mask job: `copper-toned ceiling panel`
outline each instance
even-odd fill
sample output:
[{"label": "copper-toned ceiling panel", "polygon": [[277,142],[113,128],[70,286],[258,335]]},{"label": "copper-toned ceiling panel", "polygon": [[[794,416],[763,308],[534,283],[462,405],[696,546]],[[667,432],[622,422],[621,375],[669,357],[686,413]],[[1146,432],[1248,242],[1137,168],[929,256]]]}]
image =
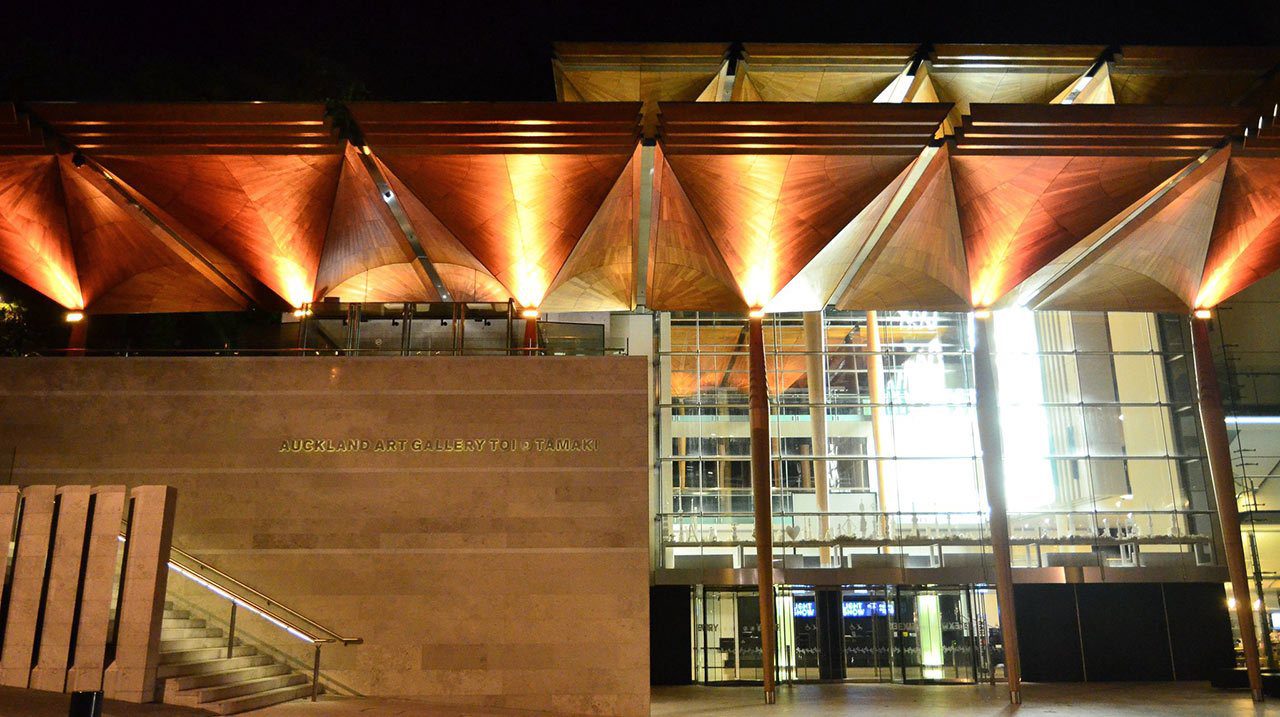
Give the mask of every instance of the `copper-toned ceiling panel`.
[{"label": "copper-toned ceiling panel", "polygon": [[780,102],[872,102],[908,66],[917,47],[913,45],[793,44],[751,44],[746,47],[743,62],[739,64],[738,81],[751,82],[754,92],[742,100]]},{"label": "copper-toned ceiling panel", "polygon": [[[1265,75],[1280,63],[1280,49],[1273,47],[1168,47],[1132,46],[1123,48],[1110,67],[1116,102],[1128,104],[1195,105],[1228,105],[1253,98],[1274,101],[1274,95],[1267,97]],[[1276,86],[1274,77],[1269,89],[1274,90]]]},{"label": "copper-toned ceiling panel", "polygon": [[385,291],[376,286],[362,290],[361,294],[395,293],[399,300],[433,301],[440,299],[429,279],[419,275],[416,292],[408,291],[414,280],[395,272],[370,273],[378,267],[416,262],[413,250],[354,148],[348,147],[344,158],[316,281],[316,298],[334,295],[333,290],[359,274],[362,284],[369,284],[376,278],[388,276],[394,284]]},{"label": "copper-toned ceiling panel", "polygon": [[1015,286],[1149,192],[1184,166],[1186,160],[1143,157],[1004,156],[956,156],[952,157],[956,198],[971,280],[971,298],[975,306],[991,306]]},{"label": "copper-toned ceiling panel", "polygon": [[668,163],[663,158],[659,147],[655,159],[654,187],[648,282],[645,296],[649,307],[658,310],[742,311],[747,308],[730,272]]},{"label": "copper-toned ceiling panel", "polygon": [[[1081,252],[1094,231],[1104,234],[1123,219],[1120,214],[1171,178],[1197,157],[1240,130],[1250,111],[1237,108],[1174,108],[1107,105],[974,105],[957,135],[952,169],[975,306],[991,306],[1038,271],[1047,276],[1050,264],[1067,251]],[[1072,256],[1065,264],[1073,264],[1080,257]],[[1023,290],[1012,297],[1022,301]]]},{"label": "copper-toned ceiling panel", "polygon": [[618,44],[598,43],[556,43],[553,67],[559,100],[573,102],[643,102],[645,134],[651,136],[657,124],[657,101],[714,101],[719,93],[728,45],[709,43],[676,44],[671,43]]},{"label": "copper-toned ceiling panel", "polygon": [[32,115],[49,125],[67,142],[88,154],[253,154],[334,154],[338,143],[326,116],[326,106],[320,103],[235,102],[209,103],[87,103],[47,102],[26,104]]},{"label": "copper-toned ceiling panel", "polygon": [[960,114],[968,114],[971,103],[1014,103],[1047,104],[1089,70],[1105,49],[1100,46],[938,45],[935,49],[928,71],[940,99],[955,103]]},{"label": "copper-toned ceiling panel", "polygon": [[374,160],[399,200],[425,254],[453,299],[457,301],[507,301],[514,293],[503,286],[417,198],[376,156]]},{"label": "copper-toned ceiling panel", "polygon": [[790,311],[819,311],[830,302],[850,267],[867,249],[866,245],[873,232],[892,203],[911,170],[909,166],[893,180],[817,253],[770,301],[765,308],[771,313]]},{"label": "copper-toned ceiling panel", "polygon": [[854,276],[848,287],[835,303],[840,309],[962,311],[970,309],[968,278],[964,248],[958,216],[948,151],[943,147],[887,226],[878,251],[866,259],[865,270]]},{"label": "copper-toned ceiling panel", "polygon": [[128,210],[102,192],[94,181],[92,170],[77,170],[64,156],[60,159],[62,182],[70,221],[72,241],[80,269],[80,280],[88,311],[92,313],[132,313],[243,310],[248,300],[239,294],[223,292],[142,224],[145,220],[135,211]]},{"label": "copper-toned ceiling panel", "polygon": [[1195,303],[1197,308],[1214,306],[1280,267],[1280,157],[1237,157],[1229,161],[1206,263],[1202,284]]},{"label": "copper-toned ceiling panel", "polygon": [[350,277],[344,282],[328,290],[323,296],[338,298],[345,302],[416,302],[438,300],[438,295],[424,283],[419,273],[421,269],[413,262],[402,262],[373,266]]},{"label": "copper-toned ceiling panel", "polygon": [[56,161],[54,156],[0,157],[0,269],[38,291],[68,309],[79,309],[85,307],[72,248],[70,243]]},{"label": "copper-toned ceiling panel", "polygon": [[155,155],[147,156],[103,156],[99,161],[161,210],[175,218],[249,272],[294,307],[313,300],[315,280],[342,160],[340,155]]},{"label": "copper-toned ceiling panel", "polygon": [[764,306],[910,163],[911,156],[738,154],[734,155],[707,155],[679,154],[666,157],[732,273],[740,291],[750,305]]},{"label": "copper-toned ceiling panel", "polygon": [[1099,311],[1110,310],[1188,312],[1192,308],[1199,285],[1226,170],[1228,152],[1224,150],[1173,187],[1138,217],[1113,235],[1095,260],[1085,265],[1035,308],[1061,310]]},{"label": "copper-toned ceiling panel", "polygon": [[634,250],[637,228],[640,174],[640,151],[639,147],[554,280],[542,307],[548,311],[626,311],[634,307]]},{"label": "copper-toned ceiling panel", "polygon": [[554,278],[605,199],[631,155],[551,154],[387,155],[381,159],[435,217],[511,291],[522,306],[539,306]]}]

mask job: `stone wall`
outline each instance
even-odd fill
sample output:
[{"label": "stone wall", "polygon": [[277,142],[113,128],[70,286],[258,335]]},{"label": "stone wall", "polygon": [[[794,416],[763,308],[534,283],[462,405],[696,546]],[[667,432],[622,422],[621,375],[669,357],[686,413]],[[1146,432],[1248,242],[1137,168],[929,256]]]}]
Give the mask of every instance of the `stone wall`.
[{"label": "stone wall", "polygon": [[169,484],[179,491],[174,544],[342,633],[363,637],[363,646],[325,648],[325,681],[357,693],[445,702],[625,716],[648,714],[647,363],[641,358],[93,358],[0,360],[0,451],[13,455],[12,481],[21,484]]}]

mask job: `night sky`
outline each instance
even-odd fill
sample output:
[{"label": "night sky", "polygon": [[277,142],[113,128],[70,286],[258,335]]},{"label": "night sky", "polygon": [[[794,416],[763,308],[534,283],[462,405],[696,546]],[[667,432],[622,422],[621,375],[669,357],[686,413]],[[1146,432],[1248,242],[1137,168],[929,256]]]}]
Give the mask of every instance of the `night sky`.
[{"label": "night sky", "polygon": [[107,2],[79,5],[45,0],[10,0],[0,12],[0,98],[27,100],[313,100],[338,99],[433,100],[554,100],[550,63],[551,43],[556,40],[679,41],[1018,42],[1128,44],[1280,44],[1280,6],[1274,0],[1253,2],[1143,3],[1031,0],[1019,2],[882,3],[844,2],[671,2],[602,0],[598,2],[521,2],[474,0],[447,2],[380,2],[376,0],[239,3],[177,0],[156,5]]}]

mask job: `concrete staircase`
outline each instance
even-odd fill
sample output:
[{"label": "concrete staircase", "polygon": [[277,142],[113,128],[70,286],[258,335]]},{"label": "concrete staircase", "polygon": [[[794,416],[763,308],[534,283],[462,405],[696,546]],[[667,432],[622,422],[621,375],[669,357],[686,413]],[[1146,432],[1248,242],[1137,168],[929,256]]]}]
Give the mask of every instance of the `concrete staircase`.
[{"label": "concrete staircase", "polygon": [[241,644],[237,638],[232,648],[231,657],[227,657],[227,639],[222,629],[206,626],[205,620],[193,618],[187,610],[175,609],[173,603],[166,602],[161,634],[161,660],[158,674],[163,703],[201,708],[219,715],[235,714],[310,696],[311,686],[309,679],[251,646]]}]

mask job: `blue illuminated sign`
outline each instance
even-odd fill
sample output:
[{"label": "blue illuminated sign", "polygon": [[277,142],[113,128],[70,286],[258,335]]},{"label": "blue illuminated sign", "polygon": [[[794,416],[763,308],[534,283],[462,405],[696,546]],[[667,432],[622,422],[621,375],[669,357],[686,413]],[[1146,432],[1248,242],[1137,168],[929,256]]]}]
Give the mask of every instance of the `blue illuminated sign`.
[{"label": "blue illuminated sign", "polygon": [[797,618],[812,618],[816,617],[816,606],[814,602],[795,602],[793,605],[793,616]]},{"label": "blue illuminated sign", "polygon": [[843,601],[842,606],[842,615],[846,618],[863,618],[876,616],[887,617],[893,613],[892,606],[886,601]]}]

